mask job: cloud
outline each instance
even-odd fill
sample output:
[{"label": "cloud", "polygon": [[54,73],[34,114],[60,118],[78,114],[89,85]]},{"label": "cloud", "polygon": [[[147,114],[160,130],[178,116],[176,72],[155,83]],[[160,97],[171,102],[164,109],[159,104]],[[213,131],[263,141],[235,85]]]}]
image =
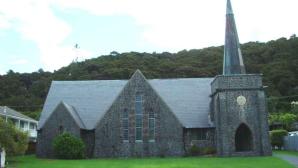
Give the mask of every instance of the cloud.
[{"label": "cloud", "polygon": [[[215,45],[222,45],[224,41],[225,13],[225,6],[226,0],[149,0],[66,0],[53,0],[52,3],[62,8],[67,9],[71,8],[74,9],[84,10],[92,14],[101,16],[106,15],[125,15],[133,17],[138,25],[144,28],[142,38],[154,45],[167,50],[176,51],[181,49],[200,48]],[[241,42],[254,41],[266,41],[278,38],[283,36],[287,37],[298,31],[298,22],[295,22],[298,11],[296,8],[298,5],[298,0],[252,0],[250,1],[244,0],[233,1],[234,10],[239,31]]]},{"label": "cloud", "polygon": [[[63,9],[77,9],[86,11],[94,15],[102,16],[107,15],[124,15],[132,17],[139,26],[144,29],[144,31],[141,38],[157,47],[173,51],[188,48],[206,47],[210,45],[219,45],[218,36],[222,35],[224,31],[224,8],[225,2],[216,0],[205,1],[199,0],[188,0],[184,1],[180,0],[152,0],[148,1],[144,0],[91,0],[88,1],[82,0],[66,0],[62,1],[56,0],[52,2]],[[222,27],[219,32],[219,27]],[[219,5],[213,5],[217,3]]]},{"label": "cloud", "polygon": [[[0,23],[1,28],[6,28],[10,27],[16,30],[21,34],[24,39],[29,40],[35,42],[39,50],[44,70],[54,70],[59,68],[68,64],[78,56],[72,51],[73,46],[64,46],[63,43],[65,39],[69,36],[72,30],[70,26],[66,22],[55,16],[53,11],[50,5],[50,1],[44,0],[21,0],[23,1],[15,0],[0,0],[0,13],[1,11],[0,20],[2,20]],[[86,51],[82,51],[84,57],[91,57],[91,52]]]},{"label": "cloud", "polygon": [[6,29],[10,28],[11,24],[7,21],[7,17],[6,19],[4,15],[0,13],[0,29]]},{"label": "cloud", "polygon": [[26,59],[18,59],[13,61],[12,60],[11,65],[24,65],[29,63],[30,62]]},{"label": "cloud", "polygon": [[[72,28],[63,20],[54,14],[53,8],[58,8],[66,11],[70,9],[80,10],[94,15],[101,16],[122,15],[131,17],[143,32],[140,38],[144,41],[158,48],[168,51],[173,52],[184,49],[201,48],[211,46],[224,44],[225,10],[225,6],[226,0],[123,0],[0,0],[0,28],[13,28],[20,32],[25,39],[34,41],[37,45],[40,51],[41,59],[44,65],[44,70],[54,70],[66,65],[76,58],[78,54],[73,50],[73,46],[63,45],[63,41],[71,34]],[[266,41],[279,38],[283,36],[288,37],[298,31],[298,22],[295,22],[298,11],[296,8],[298,5],[298,0],[249,0],[234,0],[233,4],[240,40],[242,43],[250,41]],[[81,51],[81,59],[88,58],[94,55],[91,51]]]}]

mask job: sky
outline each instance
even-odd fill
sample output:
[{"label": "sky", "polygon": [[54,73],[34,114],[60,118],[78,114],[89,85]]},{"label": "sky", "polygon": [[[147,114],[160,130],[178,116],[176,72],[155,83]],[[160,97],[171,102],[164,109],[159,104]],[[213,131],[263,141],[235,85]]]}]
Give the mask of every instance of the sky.
[{"label": "sky", "polygon": [[[0,74],[4,74],[10,69],[16,72],[33,72],[41,68],[47,71],[53,71],[69,64],[77,58],[81,61],[107,54],[113,51],[122,52],[136,51],[141,52],[175,52],[185,49],[199,49],[212,46],[224,45],[226,0],[0,0]],[[265,42],[283,37],[289,38],[292,34],[298,34],[298,8],[298,0],[231,0],[233,6],[240,43],[245,43],[251,41]],[[74,44],[78,44],[79,48],[75,49]]]}]

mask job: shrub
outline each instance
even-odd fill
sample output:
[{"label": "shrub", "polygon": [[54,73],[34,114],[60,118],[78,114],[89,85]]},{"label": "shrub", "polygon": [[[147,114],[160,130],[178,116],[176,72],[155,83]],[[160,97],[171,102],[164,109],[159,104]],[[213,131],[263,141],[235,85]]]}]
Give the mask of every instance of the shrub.
[{"label": "shrub", "polygon": [[53,146],[56,157],[60,159],[80,159],[84,158],[85,154],[84,152],[85,150],[85,146],[82,140],[71,135],[72,134],[67,133],[63,133],[55,138],[53,142]]},{"label": "shrub", "polygon": [[203,156],[204,155],[211,155],[216,154],[216,149],[213,147],[206,147],[202,149]]},{"label": "shrub", "polygon": [[285,130],[272,130],[274,131],[270,131],[270,135],[271,143],[272,147],[278,146],[277,147],[280,149],[283,145],[283,137],[288,135],[288,132]]},{"label": "shrub", "polygon": [[24,154],[28,146],[28,138],[29,140],[27,133],[25,133],[17,129],[12,123],[4,121],[0,116],[0,147],[5,149],[7,155],[11,156],[20,155]]},{"label": "shrub", "polygon": [[196,156],[200,154],[200,150],[196,145],[192,145],[190,149],[190,155],[192,156]]}]

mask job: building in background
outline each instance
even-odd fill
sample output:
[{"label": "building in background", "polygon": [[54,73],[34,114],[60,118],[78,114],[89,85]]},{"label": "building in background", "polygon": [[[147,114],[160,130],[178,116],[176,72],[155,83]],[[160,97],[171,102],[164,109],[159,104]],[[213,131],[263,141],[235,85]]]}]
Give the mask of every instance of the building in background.
[{"label": "building in background", "polygon": [[5,166],[6,153],[4,149],[4,147],[3,149],[0,145],[0,168],[6,167]]},{"label": "building in background", "polygon": [[16,127],[17,128],[25,132],[27,132],[31,142],[36,142],[37,136],[37,127],[38,121],[37,121],[10,108],[6,106],[0,106],[0,117],[1,117],[7,122],[12,122]]}]

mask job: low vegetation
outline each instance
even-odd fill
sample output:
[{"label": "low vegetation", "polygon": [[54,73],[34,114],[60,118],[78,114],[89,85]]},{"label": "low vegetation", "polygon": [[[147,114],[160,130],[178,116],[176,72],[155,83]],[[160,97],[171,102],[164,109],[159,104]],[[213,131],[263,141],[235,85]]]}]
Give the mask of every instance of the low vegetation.
[{"label": "low vegetation", "polygon": [[8,156],[19,155],[24,154],[27,149],[28,145],[28,137],[27,133],[25,133],[15,128],[15,127],[12,123],[8,122],[7,122],[0,117],[0,144],[1,148],[4,148]]},{"label": "low vegetation", "polygon": [[285,130],[272,130],[274,131],[270,131],[270,138],[272,147],[276,147],[275,146],[279,148],[280,150],[281,148],[284,144],[283,137],[288,135],[288,132]]},{"label": "low vegetation", "polygon": [[286,162],[278,158],[274,157],[258,157],[226,158],[206,158],[196,157],[174,158],[159,158],[119,159],[103,159],[81,160],[60,160],[38,159],[33,156],[26,156],[22,157],[16,157],[12,163],[7,167],[12,168],[96,168],[159,168],[293,168],[295,167]]},{"label": "low vegetation", "polygon": [[86,156],[84,154],[85,150],[85,146],[82,140],[71,135],[72,134],[67,133],[63,133],[55,138],[53,144],[54,151],[57,158],[62,159],[82,159]]}]

